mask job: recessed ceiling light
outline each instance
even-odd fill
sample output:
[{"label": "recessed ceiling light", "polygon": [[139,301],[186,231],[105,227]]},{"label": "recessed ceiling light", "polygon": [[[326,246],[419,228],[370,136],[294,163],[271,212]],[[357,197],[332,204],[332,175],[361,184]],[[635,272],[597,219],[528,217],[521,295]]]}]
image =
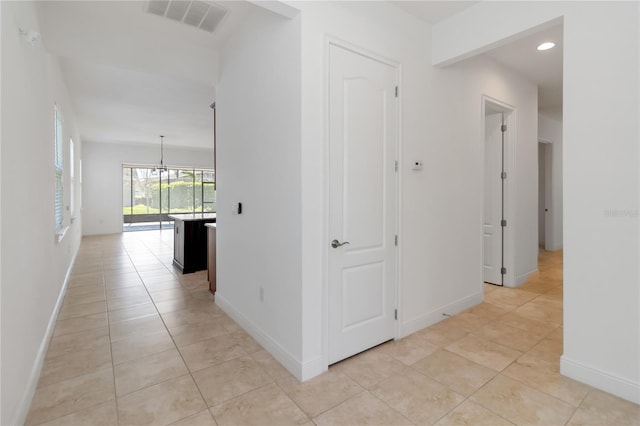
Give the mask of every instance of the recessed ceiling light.
[{"label": "recessed ceiling light", "polygon": [[547,42],[540,44],[537,48],[537,50],[544,51],[544,50],[548,50],[554,47],[555,45],[555,43],[551,42]]}]

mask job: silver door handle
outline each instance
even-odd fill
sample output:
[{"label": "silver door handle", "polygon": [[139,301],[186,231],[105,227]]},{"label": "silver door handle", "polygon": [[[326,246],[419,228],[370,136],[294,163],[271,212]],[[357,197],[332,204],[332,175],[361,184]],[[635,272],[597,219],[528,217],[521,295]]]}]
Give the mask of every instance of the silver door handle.
[{"label": "silver door handle", "polygon": [[337,239],[333,239],[335,240],[332,240],[331,245],[332,248],[337,248],[347,244],[349,244],[351,243],[347,241],[340,243]]}]

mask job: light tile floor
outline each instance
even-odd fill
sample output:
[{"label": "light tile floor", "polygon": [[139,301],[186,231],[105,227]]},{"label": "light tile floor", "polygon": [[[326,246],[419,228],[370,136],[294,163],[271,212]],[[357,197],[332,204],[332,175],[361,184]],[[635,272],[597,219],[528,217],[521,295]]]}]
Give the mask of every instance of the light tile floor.
[{"label": "light tile floor", "polygon": [[301,384],[214,304],[206,282],[206,271],[182,276],[172,268],[172,232],[152,231],[84,238],[73,271],[27,421],[29,425],[45,424],[50,425],[315,425],[402,425],[406,424],[475,425],[543,424],[548,425],[640,425],[640,410],[638,406],[559,375],[559,358],[562,352],[562,252],[540,252],[540,271],[518,290],[485,285],[485,300],[482,304],[396,342],[390,342],[332,366],[327,373]]}]

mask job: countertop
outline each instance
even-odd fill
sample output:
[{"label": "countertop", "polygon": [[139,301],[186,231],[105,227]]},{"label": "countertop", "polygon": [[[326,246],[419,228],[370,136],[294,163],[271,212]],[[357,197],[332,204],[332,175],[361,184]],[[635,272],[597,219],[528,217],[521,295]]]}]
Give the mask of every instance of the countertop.
[{"label": "countertop", "polygon": [[212,223],[205,223],[205,227],[216,228],[217,224],[214,222]]},{"label": "countertop", "polygon": [[168,215],[168,217],[175,220],[188,221],[198,221],[216,219],[216,213],[193,213],[191,214],[172,214]]}]

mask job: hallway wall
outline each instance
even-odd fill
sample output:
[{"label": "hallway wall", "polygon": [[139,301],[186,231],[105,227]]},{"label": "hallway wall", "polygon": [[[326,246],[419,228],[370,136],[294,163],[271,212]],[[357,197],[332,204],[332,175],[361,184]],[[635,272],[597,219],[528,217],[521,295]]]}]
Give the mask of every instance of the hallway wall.
[{"label": "hallway wall", "polygon": [[[300,18],[286,19],[266,10],[257,9],[239,26],[221,54],[220,79],[216,88],[217,140],[217,248],[218,258],[216,302],[297,377],[302,376],[301,345],[301,262],[300,211],[301,207],[300,120]],[[242,214],[232,214],[237,203],[242,203]]]},{"label": "hallway wall", "polygon": [[[218,199],[219,245],[218,296],[216,302],[246,329],[298,378],[308,379],[327,369],[326,301],[327,291],[327,152],[325,123],[326,51],[329,38],[381,56],[400,64],[400,163],[399,236],[401,256],[398,278],[398,337],[405,336],[482,301],[482,96],[487,95],[516,107],[515,194],[510,220],[518,229],[513,251],[514,274],[525,276],[536,269],[537,252],[537,92],[534,83],[488,59],[475,59],[443,71],[430,65],[430,26],[392,5],[382,2],[299,2],[300,15],[288,20],[265,11],[255,13],[240,27],[223,52],[216,102],[218,116]],[[412,172],[410,165],[416,159],[425,163],[423,172]],[[231,214],[236,203],[243,202],[243,215]]]},{"label": "hallway wall", "polygon": [[[445,70],[431,67],[431,27],[386,2],[300,3],[303,24],[302,29],[302,166],[303,316],[304,360],[320,359],[327,335],[323,335],[323,306],[320,302],[325,298],[328,240],[326,235],[327,189],[327,156],[324,95],[326,88],[326,47],[329,39],[397,62],[400,66],[400,166],[399,233],[400,259],[398,281],[398,337],[405,336],[443,319],[443,313],[452,314],[482,301],[482,192],[483,174],[482,95],[488,95],[516,107],[515,192],[517,196],[511,218],[519,236],[514,242],[513,265],[523,276],[536,269],[537,249],[537,121],[537,91],[535,85],[518,74],[487,59],[476,59]],[[410,164],[417,159],[423,161],[423,171],[413,171]]]},{"label": "hallway wall", "polygon": [[640,79],[640,5],[635,2],[481,2],[462,13],[438,24],[434,29],[434,64],[449,64],[562,20],[564,31],[563,153],[564,229],[564,350],[561,367],[563,374],[637,403],[640,399],[640,315],[638,308],[640,297],[638,260],[640,256],[640,121]]},{"label": "hallway wall", "polygon": [[[1,123],[1,224],[1,319],[2,357],[0,424],[22,424],[36,385],[69,269],[77,252],[81,237],[81,219],[79,215],[71,224],[71,212],[66,209],[70,202],[70,178],[69,137],[73,138],[75,149],[75,170],[79,170],[79,161],[82,151],[82,144],[76,126],[74,115],[57,59],[47,54],[41,41],[32,45],[21,39],[17,26],[34,31],[39,31],[37,11],[34,2],[4,2],[0,3],[1,25],[1,84],[2,88]],[[62,241],[56,242],[54,211],[55,170],[54,165],[54,103],[63,115],[64,209],[64,225],[69,227]],[[80,202],[80,182],[75,178],[75,204]]]}]

